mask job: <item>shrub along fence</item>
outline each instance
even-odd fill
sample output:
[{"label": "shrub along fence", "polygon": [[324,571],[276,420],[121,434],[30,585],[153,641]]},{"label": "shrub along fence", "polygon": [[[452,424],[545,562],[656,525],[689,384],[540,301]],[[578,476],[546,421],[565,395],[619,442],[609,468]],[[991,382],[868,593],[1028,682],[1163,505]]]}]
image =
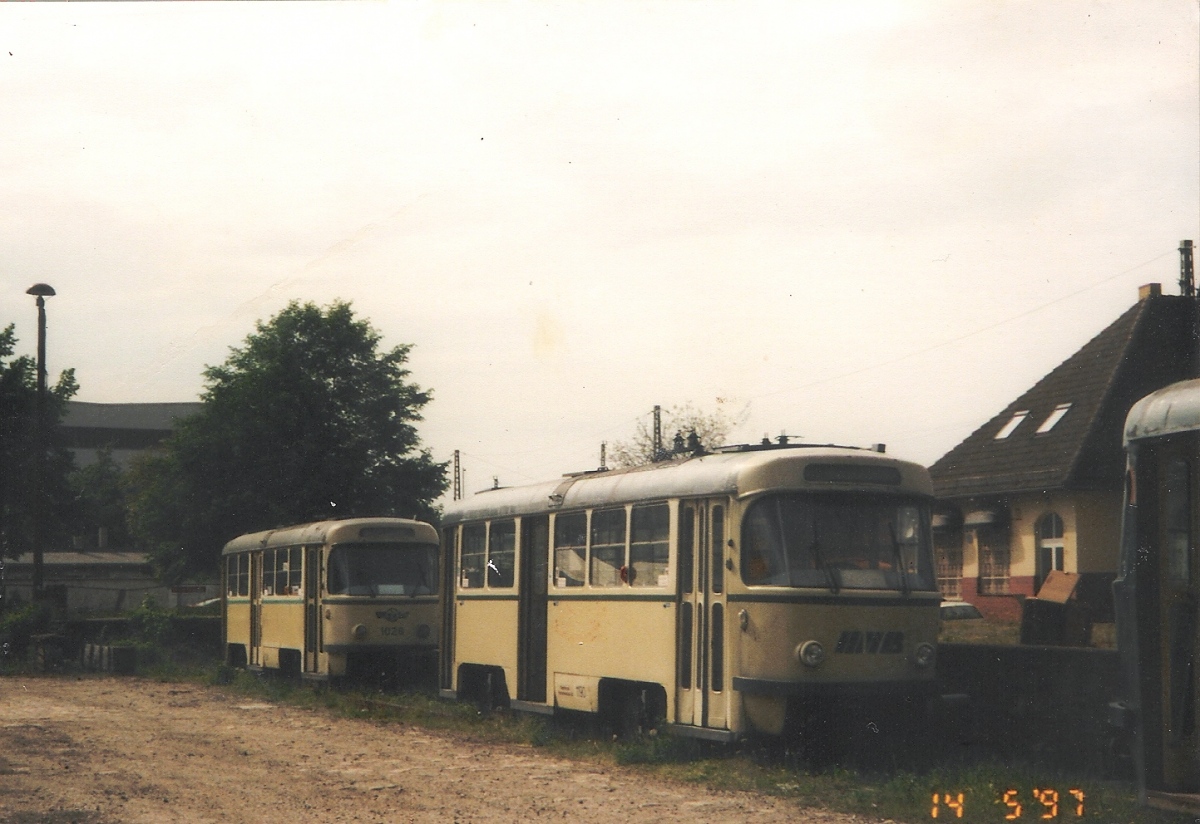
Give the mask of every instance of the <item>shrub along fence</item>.
[{"label": "shrub along fence", "polygon": [[1119,766],[1112,750],[1113,731],[1108,725],[1108,704],[1120,695],[1122,679],[1116,650],[1038,646],[944,644],[939,647],[939,680],[942,693],[966,693],[970,698],[968,717],[959,743],[965,755],[1019,760],[1096,776],[1112,776]]}]

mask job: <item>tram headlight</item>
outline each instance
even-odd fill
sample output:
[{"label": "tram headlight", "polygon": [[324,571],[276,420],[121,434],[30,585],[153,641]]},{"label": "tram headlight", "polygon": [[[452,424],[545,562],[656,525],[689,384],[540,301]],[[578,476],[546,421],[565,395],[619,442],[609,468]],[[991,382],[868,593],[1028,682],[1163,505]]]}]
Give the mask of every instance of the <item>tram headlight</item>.
[{"label": "tram headlight", "polygon": [[797,659],[806,666],[815,668],[822,664],[825,659],[825,651],[822,645],[816,640],[809,640],[798,646],[795,652]]},{"label": "tram headlight", "polygon": [[916,648],[914,652],[914,662],[916,666],[923,669],[929,667],[934,663],[936,656],[936,649],[932,644],[926,643],[921,643]]},{"label": "tram headlight", "polygon": [[368,634],[368,628],[362,624],[358,624],[353,627],[352,632],[354,638],[360,641],[365,639]]}]

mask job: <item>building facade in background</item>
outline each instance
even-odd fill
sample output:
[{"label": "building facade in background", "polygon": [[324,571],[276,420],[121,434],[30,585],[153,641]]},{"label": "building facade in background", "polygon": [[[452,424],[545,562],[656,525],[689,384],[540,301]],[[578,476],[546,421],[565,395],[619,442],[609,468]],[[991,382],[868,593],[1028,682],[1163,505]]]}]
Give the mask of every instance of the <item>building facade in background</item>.
[{"label": "building facade in background", "polygon": [[177,420],[199,413],[202,403],[134,403],[112,404],[70,401],[60,427],[65,443],[74,456],[76,467],[83,467],[95,463],[101,450],[109,449],[115,462],[125,469],[134,456],[157,445],[170,435]]},{"label": "building facade in background", "polygon": [[[85,550],[79,546],[51,546],[44,553],[44,584],[47,595],[69,614],[111,614],[135,608],[149,595],[159,606],[172,607],[194,604],[218,594],[216,585],[166,586],[159,581],[146,553],[133,551],[131,547],[110,547],[102,530],[95,550]],[[71,450],[77,468],[94,464],[102,451],[107,450],[123,470],[137,454],[156,446],[171,434],[176,421],[200,411],[201,403],[149,403],[113,404],[69,402],[60,428],[66,447]],[[5,604],[15,606],[31,601],[33,554],[0,562],[0,599]]]}]

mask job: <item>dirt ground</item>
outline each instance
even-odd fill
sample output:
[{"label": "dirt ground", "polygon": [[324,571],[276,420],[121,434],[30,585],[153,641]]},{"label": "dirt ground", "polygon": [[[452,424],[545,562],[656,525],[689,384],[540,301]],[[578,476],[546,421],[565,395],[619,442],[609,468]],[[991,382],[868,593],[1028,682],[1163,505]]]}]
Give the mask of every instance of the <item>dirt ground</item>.
[{"label": "dirt ground", "polygon": [[85,822],[89,824],[148,822],[501,822],[565,820],[579,822],[650,820],[660,822],[810,822],[849,824],[862,818],[796,807],[788,801],[750,794],[712,792],[693,786],[653,780],[629,771],[561,760],[528,747],[463,743],[452,735],[334,717],[321,711],[253,702],[201,686],[163,683],[133,678],[0,678],[0,822]]}]

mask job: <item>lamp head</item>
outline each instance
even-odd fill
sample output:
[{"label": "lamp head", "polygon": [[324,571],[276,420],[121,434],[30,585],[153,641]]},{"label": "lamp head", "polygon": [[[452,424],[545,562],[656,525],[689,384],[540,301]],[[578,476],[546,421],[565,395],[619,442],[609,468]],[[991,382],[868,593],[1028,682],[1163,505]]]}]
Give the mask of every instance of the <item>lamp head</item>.
[{"label": "lamp head", "polygon": [[56,293],[54,289],[49,284],[42,283],[35,284],[27,290],[26,294],[42,297],[54,296]]}]

